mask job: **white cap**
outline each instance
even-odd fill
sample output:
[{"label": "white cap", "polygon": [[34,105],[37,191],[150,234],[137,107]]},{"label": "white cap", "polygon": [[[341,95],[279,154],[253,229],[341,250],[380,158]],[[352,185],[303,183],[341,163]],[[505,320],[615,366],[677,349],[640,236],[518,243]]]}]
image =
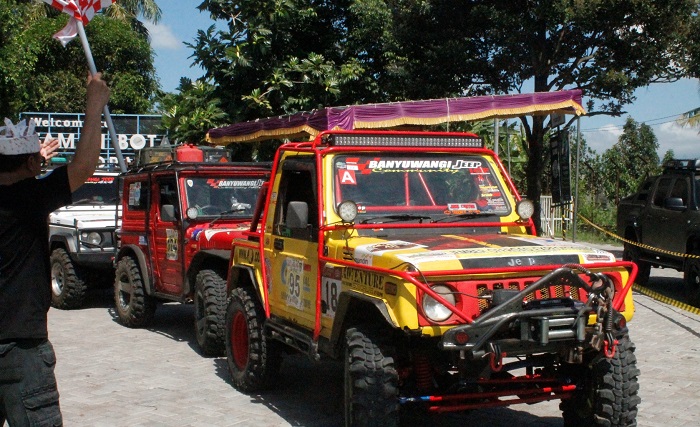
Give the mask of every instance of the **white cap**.
[{"label": "white cap", "polygon": [[39,136],[34,132],[35,122],[20,121],[14,126],[9,119],[5,118],[5,126],[0,127],[0,155],[15,155],[35,153],[39,152],[41,147]]}]

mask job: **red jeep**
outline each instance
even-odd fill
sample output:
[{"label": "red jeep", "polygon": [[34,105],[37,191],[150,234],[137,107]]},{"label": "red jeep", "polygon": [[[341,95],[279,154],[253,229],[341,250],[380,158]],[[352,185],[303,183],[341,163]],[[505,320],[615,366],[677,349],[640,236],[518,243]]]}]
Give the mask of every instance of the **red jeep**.
[{"label": "red jeep", "polygon": [[205,355],[217,355],[223,353],[227,267],[232,241],[248,229],[258,193],[262,185],[269,177],[269,167],[261,164],[228,162],[226,157],[205,155],[191,156],[193,146],[182,150],[173,150],[173,156],[150,157],[163,161],[139,166],[125,173],[122,179],[122,203],[123,213],[114,287],[116,311],[120,322],[127,327],[146,327],[152,321],[158,301],[195,302],[195,330],[198,344]]}]

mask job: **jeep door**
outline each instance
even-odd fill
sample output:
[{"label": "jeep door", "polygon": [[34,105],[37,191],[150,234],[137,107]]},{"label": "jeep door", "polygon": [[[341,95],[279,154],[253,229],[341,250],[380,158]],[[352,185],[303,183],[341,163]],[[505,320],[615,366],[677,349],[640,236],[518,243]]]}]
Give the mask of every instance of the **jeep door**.
[{"label": "jeep door", "polygon": [[272,229],[271,243],[266,245],[265,258],[270,264],[269,291],[271,315],[283,317],[309,329],[313,329],[315,324],[318,266],[318,212],[315,164],[312,156],[288,158],[281,164],[281,176],[276,192],[277,196],[274,214],[267,220]]},{"label": "jeep door", "polygon": [[[691,201],[690,194],[690,183],[688,177],[681,175],[665,176],[659,179],[651,201],[651,205],[642,218],[643,243],[658,248],[678,253],[685,253],[685,239],[689,213],[688,205]],[[681,198],[685,209],[673,209],[665,205],[668,198]]]},{"label": "jeep door", "polygon": [[152,240],[151,249],[152,264],[154,268],[154,274],[156,278],[155,288],[157,292],[173,295],[181,295],[183,291],[183,238],[181,228],[179,194],[175,177],[160,177],[155,180],[153,212],[152,225],[150,235]]}]

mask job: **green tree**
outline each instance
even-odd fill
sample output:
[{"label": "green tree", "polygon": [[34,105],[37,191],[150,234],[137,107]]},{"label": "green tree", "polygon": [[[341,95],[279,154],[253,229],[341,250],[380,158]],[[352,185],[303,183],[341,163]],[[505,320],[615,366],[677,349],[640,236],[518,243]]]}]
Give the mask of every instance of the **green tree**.
[{"label": "green tree", "polygon": [[636,191],[640,183],[645,179],[660,172],[659,158],[657,152],[659,145],[651,127],[643,123],[639,124],[631,118],[627,118],[623,131],[616,144],[605,152],[602,157],[603,168],[602,166],[604,189],[607,197],[617,205],[620,199]]},{"label": "green tree", "polygon": [[[9,0],[0,4],[0,18],[3,24],[0,34],[0,94],[0,115],[14,118],[21,111],[40,111],[73,112],[83,110],[87,64],[80,42],[76,40],[68,44],[66,48],[52,38],[53,34],[66,24],[68,16],[55,10],[42,2],[33,2]],[[153,61],[153,54],[146,37],[132,31],[131,23],[108,18],[98,13],[86,28],[97,68],[103,72],[112,89],[112,96],[110,102],[111,111],[115,113],[143,113],[151,111],[153,96],[158,87]]]},{"label": "green tree", "polygon": [[[652,83],[672,81],[688,74],[693,63],[692,30],[698,26],[697,0],[521,0],[493,2],[456,2],[440,0],[365,0],[329,2],[312,2],[301,0],[204,0],[199,7],[217,18],[229,20],[227,31],[202,30],[192,45],[194,62],[206,69],[206,75],[230,97],[223,107],[235,121],[333,105],[528,91],[542,92],[575,88],[582,89],[589,100],[587,107],[590,114],[622,114],[624,105],[634,101],[634,90]],[[550,128],[545,116],[522,118],[528,156],[526,194],[538,207],[546,161],[546,136]],[[534,221],[539,224],[539,208]]]},{"label": "green tree", "polygon": [[162,93],[159,99],[159,108],[164,117],[162,122],[170,139],[177,142],[201,143],[205,138],[207,130],[225,123],[228,116],[219,106],[220,101],[216,96],[216,88],[212,85],[203,81],[192,82],[189,78],[182,78],[177,89],[178,93],[174,94]]}]

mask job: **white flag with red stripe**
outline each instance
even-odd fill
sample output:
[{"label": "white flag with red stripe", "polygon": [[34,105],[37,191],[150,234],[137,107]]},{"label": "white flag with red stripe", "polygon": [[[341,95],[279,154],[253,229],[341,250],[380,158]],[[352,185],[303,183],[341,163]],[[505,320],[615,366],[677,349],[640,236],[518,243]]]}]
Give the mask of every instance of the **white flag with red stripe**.
[{"label": "white flag with red stripe", "polygon": [[61,11],[70,15],[71,17],[68,23],[63,29],[56,33],[53,37],[59,40],[64,46],[74,38],[78,33],[77,25],[79,20],[86,26],[93,16],[102,9],[108,7],[113,4],[116,0],[44,0],[44,2]]}]

